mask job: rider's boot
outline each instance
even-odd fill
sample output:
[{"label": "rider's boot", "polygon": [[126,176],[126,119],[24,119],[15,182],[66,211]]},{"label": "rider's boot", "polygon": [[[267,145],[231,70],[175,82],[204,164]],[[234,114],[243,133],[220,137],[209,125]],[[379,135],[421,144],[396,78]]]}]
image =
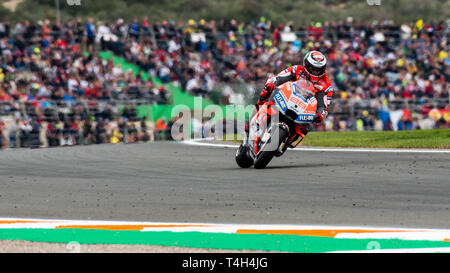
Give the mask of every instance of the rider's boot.
[{"label": "rider's boot", "polygon": [[301,143],[305,136],[304,134],[299,134],[295,133],[291,135],[284,146],[281,152],[279,151],[274,155],[277,157],[278,157],[282,156],[289,146],[289,148],[293,148],[295,147],[290,144],[294,143],[298,138],[299,137],[301,137],[300,141],[298,142],[296,146]]}]

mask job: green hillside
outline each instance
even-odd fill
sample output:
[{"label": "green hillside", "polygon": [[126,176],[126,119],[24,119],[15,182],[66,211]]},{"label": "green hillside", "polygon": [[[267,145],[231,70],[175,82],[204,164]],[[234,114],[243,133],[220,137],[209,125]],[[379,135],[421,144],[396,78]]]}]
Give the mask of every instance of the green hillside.
[{"label": "green hillside", "polygon": [[[86,18],[91,16],[104,21],[110,22],[120,17],[128,20],[134,17],[148,16],[150,20],[163,20],[212,19],[235,19],[248,22],[258,20],[261,15],[275,23],[284,23],[288,21],[293,21],[297,23],[308,23],[312,21],[325,21],[342,20],[351,15],[354,19],[375,20],[385,20],[394,19],[398,22],[416,20],[420,18],[427,20],[444,20],[450,18],[450,0],[379,0],[380,5],[376,5],[377,1],[373,0],[281,0],[275,1],[267,0],[139,0],[59,0],[62,20],[78,17]],[[31,20],[40,20],[44,18],[56,19],[55,0],[23,0],[16,8],[14,13],[1,6],[0,11],[0,16],[7,16],[14,21],[26,19]],[[79,5],[75,4],[79,1]]]}]

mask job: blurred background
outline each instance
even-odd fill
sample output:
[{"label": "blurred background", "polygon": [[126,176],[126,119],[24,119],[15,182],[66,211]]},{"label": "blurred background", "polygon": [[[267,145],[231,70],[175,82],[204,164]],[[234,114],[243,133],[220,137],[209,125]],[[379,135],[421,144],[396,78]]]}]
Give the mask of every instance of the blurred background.
[{"label": "blurred background", "polygon": [[[185,105],[195,113],[194,99],[201,97],[203,106],[218,104],[221,108],[255,104],[259,91],[268,77],[292,65],[301,64],[305,53],[311,50],[319,50],[328,57],[328,76],[332,79],[335,90],[329,116],[324,123],[316,127],[316,131],[395,131],[425,129],[450,128],[449,84],[450,80],[450,0],[402,0],[398,1],[372,0],[237,1],[201,0],[158,1],[116,0],[11,0],[0,2],[0,147],[9,148],[171,140],[171,128],[179,119],[171,113],[175,105]],[[224,119],[217,117],[192,119],[192,133],[204,137],[211,131],[223,131],[243,121],[231,117]]]}]

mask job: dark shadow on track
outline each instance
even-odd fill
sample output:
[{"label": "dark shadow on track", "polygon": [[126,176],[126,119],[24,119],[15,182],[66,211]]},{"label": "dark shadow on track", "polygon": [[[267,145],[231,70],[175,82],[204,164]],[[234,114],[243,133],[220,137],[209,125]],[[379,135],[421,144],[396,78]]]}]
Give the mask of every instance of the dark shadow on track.
[{"label": "dark shadow on track", "polygon": [[268,166],[264,169],[281,169],[298,168],[318,168],[334,166],[340,166],[343,164],[338,164],[320,163],[310,163],[308,164],[291,165],[277,166]]},{"label": "dark shadow on track", "polygon": [[[371,161],[341,161],[343,162],[315,163],[303,163],[299,162],[295,164],[292,165],[292,163],[287,165],[270,165],[270,162],[269,165],[264,169],[292,169],[297,168],[301,169],[308,168],[317,168],[338,167],[353,166],[357,165],[372,164],[377,162]],[[236,165],[236,168],[219,168],[216,170],[230,170],[243,169]],[[253,169],[255,168],[251,167],[247,169]],[[379,162],[383,162],[385,161],[381,161]]]},{"label": "dark shadow on track", "polygon": [[[309,163],[311,164],[307,164],[287,165],[283,165],[267,166],[265,169],[287,169],[300,168],[298,169],[305,168],[320,168],[325,167],[340,166],[343,164],[314,163]],[[240,168],[237,164],[235,168],[216,168],[216,170],[246,170],[244,169],[256,170],[252,167],[248,168]],[[261,171],[264,170],[264,169],[261,169]]]}]

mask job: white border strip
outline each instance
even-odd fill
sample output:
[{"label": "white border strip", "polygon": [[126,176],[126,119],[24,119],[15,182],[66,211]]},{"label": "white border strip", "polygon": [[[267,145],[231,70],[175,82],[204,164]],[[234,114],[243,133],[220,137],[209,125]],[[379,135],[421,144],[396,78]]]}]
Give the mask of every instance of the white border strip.
[{"label": "white border strip", "polygon": [[[285,224],[281,225],[277,224],[238,224],[216,223],[171,222],[161,222],[139,221],[106,220],[93,220],[61,219],[24,218],[0,217],[0,221],[29,221],[40,222],[38,223],[16,223],[13,225],[27,224],[49,224],[57,226],[62,225],[192,225],[218,227],[236,227],[248,229],[260,229],[265,230],[269,229],[288,230],[316,229],[321,230],[347,230],[351,229],[364,230],[373,230],[378,231],[382,230],[405,231],[425,231],[444,232],[442,231],[450,232],[450,229],[415,228],[389,227],[378,227],[356,226],[336,226],[332,225],[328,226],[324,225],[305,225]],[[0,224],[0,227],[6,225],[11,225],[13,224]]]},{"label": "white border strip", "polygon": [[444,231],[446,230],[438,231],[429,230],[425,231],[417,231],[395,232],[381,232],[369,233],[371,232],[365,233],[339,233],[333,238],[350,239],[390,239],[411,240],[415,240],[438,241],[450,240],[450,231]]},{"label": "white border strip", "polygon": [[325,252],[328,253],[450,253],[450,247],[443,247],[441,248],[421,248],[401,249],[378,249],[370,250],[350,251],[337,251]]},{"label": "white border strip", "polygon": [[[226,233],[234,232],[239,229],[254,230],[331,230],[339,231],[342,230],[354,230],[367,231],[367,233],[340,233],[334,238],[363,239],[371,238],[378,239],[399,239],[410,240],[420,238],[419,240],[435,240],[440,241],[446,239],[450,239],[450,229],[411,228],[387,227],[338,226],[308,225],[289,225],[239,224],[205,223],[169,222],[112,221],[104,220],[68,220],[24,218],[0,218],[0,221],[24,221],[24,223],[10,223],[0,224],[0,229],[5,228],[54,228],[59,226],[80,225],[130,225],[155,226],[162,225],[175,227],[144,227],[142,231],[193,231],[210,232],[214,230]],[[385,231],[387,230],[392,232],[377,232],[373,233],[370,231]],[[25,223],[27,222],[36,222],[34,223]]]},{"label": "white border strip", "polygon": [[[331,152],[371,152],[394,153],[446,153],[450,154],[450,149],[447,150],[443,149],[392,149],[370,148],[336,148],[314,147],[298,147],[290,150],[299,151],[308,151]],[[208,138],[203,139],[197,139],[185,140],[181,142],[188,145],[199,146],[203,146],[225,148],[237,148],[240,146],[236,144],[215,143],[203,142],[206,141],[211,141],[214,139]]]}]

